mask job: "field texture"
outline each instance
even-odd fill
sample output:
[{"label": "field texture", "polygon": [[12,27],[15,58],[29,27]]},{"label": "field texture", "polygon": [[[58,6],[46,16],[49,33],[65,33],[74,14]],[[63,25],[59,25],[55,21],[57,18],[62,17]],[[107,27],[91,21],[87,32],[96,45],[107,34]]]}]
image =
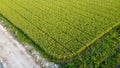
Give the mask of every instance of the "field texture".
[{"label": "field texture", "polygon": [[0,0],[0,13],[4,16],[10,21],[17,27],[19,28],[25,33],[44,50],[45,53],[57,59],[66,59],[71,58],[78,55],[79,54],[87,47],[88,47],[106,33],[116,26],[120,24],[120,0]]}]

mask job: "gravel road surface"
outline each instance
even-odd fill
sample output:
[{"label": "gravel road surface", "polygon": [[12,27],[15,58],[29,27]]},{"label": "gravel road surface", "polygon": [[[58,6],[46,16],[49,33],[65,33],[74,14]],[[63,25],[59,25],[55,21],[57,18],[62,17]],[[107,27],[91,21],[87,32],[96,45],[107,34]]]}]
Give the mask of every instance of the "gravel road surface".
[{"label": "gravel road surface", "polygon": [[4,68],[40,68],[35,62],[29,54],[28,54],[23,46],[24,45],[22,45],[17,41],[13,38],[12,37],[1,24],[0,27],[0,61],[4,62],[3,63]]}]

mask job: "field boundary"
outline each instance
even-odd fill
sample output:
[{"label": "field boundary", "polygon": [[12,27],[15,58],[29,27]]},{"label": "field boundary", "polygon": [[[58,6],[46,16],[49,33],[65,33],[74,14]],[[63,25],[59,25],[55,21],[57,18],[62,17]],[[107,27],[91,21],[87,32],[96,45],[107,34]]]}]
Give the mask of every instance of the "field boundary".
[{"label": "field boundary", "polygon": [[95,38],[89,43],[86,44],[85,47],[82,48],[77,51],[76,54],[79,54],[91,45],[95,43],[95,42],[106,34],[108,33],[113,29],[120,25],[120,22],[118,22],[118,23],[114,25],[110,28],[101,33],[100,35]]},{"label": "field boundary", "polygon": [[107,32],[99,38],[95,40],[96,41],[92,43],[87,47],[83,50],[76,56],[73,57],[73,58],[66,61],[62,61],[64,62],[62,64],[75,60],[80,56],[84,55],[84,53],[86,50],[90,50],[88,49],[92,47],[90,46],[94,46],[97,42],[101,41],[101,39],[102,39],[108,35],[110,33],[119,27],[120,27],[120,24],[117,25]]}]

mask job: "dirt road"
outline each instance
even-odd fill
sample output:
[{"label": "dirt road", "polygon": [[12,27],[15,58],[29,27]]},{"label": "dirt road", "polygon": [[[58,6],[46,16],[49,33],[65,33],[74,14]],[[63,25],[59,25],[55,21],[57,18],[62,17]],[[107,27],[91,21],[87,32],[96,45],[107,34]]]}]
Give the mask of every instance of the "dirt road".
[{"label": "dirt road", "polygon": [[0,60],[4,61],[3,62],[4,68],[41,68],[37,65],[36,64],[33,60],[31,56],[25,51],[25,49],[19,42],[12,38],[12,36],[10,36],[10,34],[5,30],[7,29],[3,28],[4,27],[0,25]]}]

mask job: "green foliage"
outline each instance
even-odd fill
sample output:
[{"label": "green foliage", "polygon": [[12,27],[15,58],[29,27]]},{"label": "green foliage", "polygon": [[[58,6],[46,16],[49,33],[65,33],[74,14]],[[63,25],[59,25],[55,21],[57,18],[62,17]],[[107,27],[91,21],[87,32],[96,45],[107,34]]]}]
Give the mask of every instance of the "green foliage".
[{"label": "green foliage", "polygon": [[66,66],[66,68],[68,67],[77,68],[72,66],[75,66],[73,65],[74,63],[77,67],[78,68],[113,68],[118,65],[120,65],[120,60],[119,62],[120,58],[120,41],[116,40],[116,39],[120,38],[118,31],[119,26],[113,30],[97,42],[89,47],[89,48],[85,50],[83,54],[82,54],[78,57],[77,58],[70,61],[65,64],[62,64],[63,67]]},{"label": "green foliage", "polygon": [[[119,0],[113,1],[115,0],[98,0],[100,1],[92,0],[46,0],[28,0],[30,1],[24,0],[0,0],[0,13],[4,16],[18,28],[26,35],[37,44],[38,44],[37,47],[43,49],[44,53],[47,54],[55,59],[60,60],[64,60],[69,59],[79,54],[106,33],[110,31],[111,29],[120,24],[120,2]],[[108,49],[108,51],[103,47],[104,50],[106,50],[105,52],[98,54],[95,57],[91,58],[86,58],[87,60],[91,60],[96,61],[91,63],[89,62],[86,63],[90,64],[88,63],[93,64],[100,63],[107,57],[101,58],[106,55],[109,56],[110,53],[107,52],[111,49]],[[105,48],[109,48],[109,45],[114,44],[116,43],[108,43],[110,44],[106,44]],[[16,31],[15,30],[15,34],[20,36],[22,37],[22,34],[21,34]],[[100,44],[98,44],[98,47],[92,49],[98,52],[100,51],[95,50],[99,48]],[[107,42],[109,42],[108,39],[104,39],[106,40],[102,42],[103,44]],[[96,57],[100,59],[99,61],[98,61],[94,58]],[[23,38],[20,39],[24,41],[26,37]],[[117,47],[113,46],[113,50],[114,49]],[[89,57],[91,53],[88,53],[88,55]],[[87,65],[83,65],[84,67]],[[101,54],[102,56],[99,55]]]}]

